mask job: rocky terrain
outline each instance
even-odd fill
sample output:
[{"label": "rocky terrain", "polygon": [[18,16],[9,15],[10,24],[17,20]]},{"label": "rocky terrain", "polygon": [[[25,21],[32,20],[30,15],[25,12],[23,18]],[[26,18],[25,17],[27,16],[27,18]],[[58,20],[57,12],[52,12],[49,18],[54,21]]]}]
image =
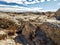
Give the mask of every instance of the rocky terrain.
[{"label": "rocky terrain", "polygon": [[51,11],[47,12],[30,12],[16,13],[2,12],[0,12],[0,45],[60,45],[60,9],[55,12],[49,12]]}]

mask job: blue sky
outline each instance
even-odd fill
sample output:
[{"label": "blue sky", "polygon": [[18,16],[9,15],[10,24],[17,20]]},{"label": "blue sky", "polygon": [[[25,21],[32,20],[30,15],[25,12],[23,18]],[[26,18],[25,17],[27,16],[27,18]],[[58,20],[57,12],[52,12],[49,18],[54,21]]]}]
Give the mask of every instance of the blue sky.
[{"label": "blue sky", "polygon": [[[51,11],[55,11],[60,8],[60,0],[0,0],[0,11],[17,11],[17,12],[20,11],[47,11],[47,10]],[[5,9],[6,10],[4,10],[4,9]]]}]

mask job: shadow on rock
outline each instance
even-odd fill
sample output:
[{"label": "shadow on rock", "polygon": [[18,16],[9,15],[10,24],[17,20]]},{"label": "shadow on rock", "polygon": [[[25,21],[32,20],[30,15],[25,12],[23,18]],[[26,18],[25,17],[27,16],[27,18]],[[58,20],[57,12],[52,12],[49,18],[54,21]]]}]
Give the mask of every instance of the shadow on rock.
[{"label": "shadow on rock", "polygon": [[36,32],[34,41],[36,45],[56,45],[53,40],[52,40],[48,37],[46,35],[38,26],[37,28],[35,34]]},{"label": "shadow on rock", "polygon": [[21,44],[22,42],[23,45],[27,45],[27,41],[26,40],[22,35],[17,35],[19,36],[16,36],[14,40],[16,41],[14,42]]}]

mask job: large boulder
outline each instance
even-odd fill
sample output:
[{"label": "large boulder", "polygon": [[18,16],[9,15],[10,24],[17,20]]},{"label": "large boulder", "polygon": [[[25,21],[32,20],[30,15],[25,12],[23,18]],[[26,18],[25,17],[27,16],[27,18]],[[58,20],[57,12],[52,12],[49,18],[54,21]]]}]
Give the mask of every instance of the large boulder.
[{"label": "large boulder", "polygon": [[59,8],[56,12],[56,16],[60,16],[60,10]]},{"label": "large boulder", "polygon": [[56,12],[56,19],[59,20],[60,20],[60,10],[59,8]]}]

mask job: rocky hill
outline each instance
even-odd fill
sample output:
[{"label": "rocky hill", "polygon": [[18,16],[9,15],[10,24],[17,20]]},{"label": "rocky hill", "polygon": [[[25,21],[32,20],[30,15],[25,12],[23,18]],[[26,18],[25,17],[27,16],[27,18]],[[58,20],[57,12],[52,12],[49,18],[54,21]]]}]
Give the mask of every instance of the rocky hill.
[{"label": "rocky hill", "polygon": [[56,15],[60,15],[59,13],[59,9],[57,12],[40,12],[34,13],[30,12],[16,13],[2,12],[0,12],[0,45],[60,45],[60,20],[58,20]]},{"label": "rocky hill", "polygon": [[60,9],[58,9],[55,14],[56,14],[56,17],[59,21],[60,19]]}]

